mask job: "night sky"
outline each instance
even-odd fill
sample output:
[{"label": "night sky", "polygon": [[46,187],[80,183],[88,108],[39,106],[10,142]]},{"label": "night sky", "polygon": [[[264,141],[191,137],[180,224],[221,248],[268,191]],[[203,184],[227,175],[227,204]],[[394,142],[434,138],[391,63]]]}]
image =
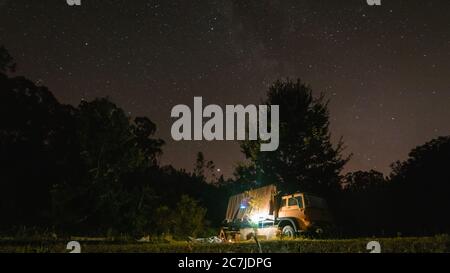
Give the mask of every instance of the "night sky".
[{"label": "night sky", "polygon": [[269,85],[278,78],[300,78],[311,85],[316,94],[323,92],[330,99],[331,129],[334,141],[342,135],[347,147],[346,152],[354,154],[345,171],[375,169],[387,174],[392,161],[404,159],[412,148],[440,135],[450,135],[450,0],[383,0],[380,7],[367,6],[366,0],[350,0],[216,1],[82,0],[81,7],[69,7],[64,0],[41,1],[13,0],[0,0],[0,44],[4,44],[18,64],[17,75],[23,75],[49,88],[61,102],[76,105],[83,99],[107,96],[133,116],[146,115],[158,125],[158,135],[167,142],[162,159],[163,163],[191,169],[197,152],[203,151],[207,159],[212,159],[225,176],[231,175],[234,163],[244,159],[236,142],[183,141],[178,143],[171,140],[170,128],[174,120],[169,117],[173,105],[182,103],[193,106],[193,96],[203,96],[204,104],[258,104],[264,97]]}]

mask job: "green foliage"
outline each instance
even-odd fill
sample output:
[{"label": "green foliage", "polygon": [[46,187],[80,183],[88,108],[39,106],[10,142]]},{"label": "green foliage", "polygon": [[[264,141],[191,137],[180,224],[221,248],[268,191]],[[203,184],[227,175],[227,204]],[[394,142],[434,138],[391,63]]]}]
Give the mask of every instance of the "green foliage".
[{"label": "green foliage", "polygon": [[175,209],[171,215],[171,220],[173,235],[183,238],[184,237],[191,236],[195,237],[204,231],[205,225],[205,221],[206,209],[199,206],[198,202],[186,195],[182,195],[180,200],[177,204]]},{"label": "green foliage", "polygon": [[173,214],[171,210],[167,205],[163,205],[163,206],[158,207],[154,212],[152,217],[153,221],[154,232],[159,235],[162,234],[169,234],[173,231],[171,230],[172,224],[172,218]]},{"label": "green foliage", "polygon": [[[431,237],[382,238],[361,238],[338,240],[314,240],[308,239],[286,240],[260,241],[261,246],[263,253],[368,253],[366,246],[369,241],[379,241],[381,246],[381,253],[446,253],[450,252],[450,238],[447,234]],[[96,241],[98,242],[81,241],[82,253],[258,253],[258,248],[254,241],[252,240],[247,242],[237,243],[211,244],[194,244],[184,241],[174,242],[145,243],[129,242],[110,242]],[[7,241],[3,242],[0,239],[0,253],[12,253],[16,252],[23,253],[67,253],[66,246],[67,242],[41,242],[43,241],[30,242],[12,243]]]},{"label": "green foliage", "polygon": [[157,208],[150,219],[153,219],[152,224],[154,234],[165,235],[170,235],[180,239],[185,239],[189,236],[195,237],[205,232],[207,227],[205,218],[207,210],[199,205],[198,201],[186,195],[181,195],[181,196],[175,206],[171,207],[164,205]]}]

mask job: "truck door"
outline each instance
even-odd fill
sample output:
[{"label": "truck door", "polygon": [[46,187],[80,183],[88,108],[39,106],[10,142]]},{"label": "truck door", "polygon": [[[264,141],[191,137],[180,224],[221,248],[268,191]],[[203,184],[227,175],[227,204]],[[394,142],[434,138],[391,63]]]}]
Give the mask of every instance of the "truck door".
[{"label": "truck door", "polygon": [[298,201],[296,197],[292,196],[282,200],[285,201],[281,203],[285,206],[283,206],[280,211],[280,217],[290,217],[299,218],[299,217],[302,213],[303,208],[303,204],[302,203],[300,208]]}]

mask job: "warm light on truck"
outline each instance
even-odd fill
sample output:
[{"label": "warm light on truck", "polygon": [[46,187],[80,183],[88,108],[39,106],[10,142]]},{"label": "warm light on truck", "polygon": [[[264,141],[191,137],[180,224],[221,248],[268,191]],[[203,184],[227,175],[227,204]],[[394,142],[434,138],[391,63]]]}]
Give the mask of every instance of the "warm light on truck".
[{"label": "warm light on truck", "polygon": [[250,219],[253,223],[257,223],[263,220],[267,219],[268,215],[262,214],[252,214],[250,215]]}]

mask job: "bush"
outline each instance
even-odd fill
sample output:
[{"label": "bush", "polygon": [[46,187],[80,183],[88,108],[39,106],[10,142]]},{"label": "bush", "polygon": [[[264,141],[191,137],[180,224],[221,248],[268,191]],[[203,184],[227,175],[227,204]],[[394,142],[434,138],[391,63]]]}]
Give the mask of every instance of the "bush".
[{"label": "bush", "polygon": [[182,195],[180,200],[177,204],[175,210],[171,214],[171,222],[172,226],[170,230],[175,237],[184,238],[191,236],[195,237],[205,230],[205,221],[206,209],[200,206],[197,201],[186,195]]}]

